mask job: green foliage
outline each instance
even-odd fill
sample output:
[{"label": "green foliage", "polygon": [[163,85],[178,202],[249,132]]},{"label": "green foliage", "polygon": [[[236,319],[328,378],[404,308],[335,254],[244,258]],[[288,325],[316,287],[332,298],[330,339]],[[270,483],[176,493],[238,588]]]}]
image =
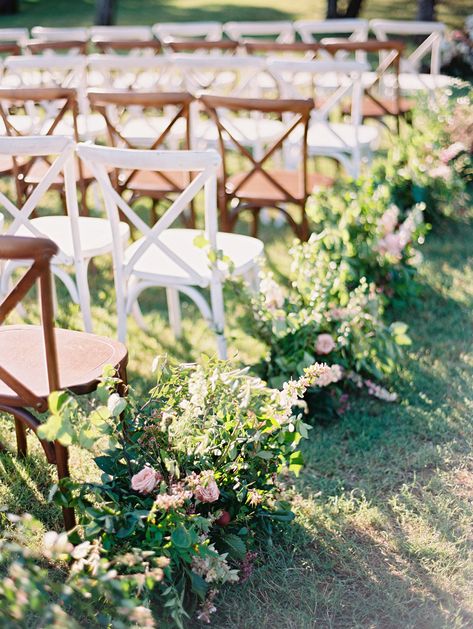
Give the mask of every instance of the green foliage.
[{"label": "green foliage", "polygon": [[293,416],[293,405],[299,395],[318,378],[325,368],[316,366],[306,370],[300,381],[287,384],[282,392],[269,389],[259,380],[223,362],[204,360],[204,365],[186,364],[172,366],[161,356],[154,364],[157,384],[145,398],[129,390],[126,402],[113,392],[114,379],[105,378],[89,408],[83,410],[72,396],[50,396],[51,417],[42,428],[42,433],[61,442],[89,448],[95,452],[95,463],[102,473],[100,483],[63,483],[62,490],[54,492],[57,503],[75,506],[85,543],[98,540],[111,558],[138,548],[145,553],[152,551],[168,559],[169,567],[162,580],[149,586],[151,608],[180,627],[186,615],[198,605],[200,617],[207,618],[216,592],[223,584],[238,581],[238,568],[257,539],[270,538],[275,525],[293,519],[288,505],[280,501],[276,475],[285,468],[299,473],[303,461],[297,446],[308,430],[300,416]]}]

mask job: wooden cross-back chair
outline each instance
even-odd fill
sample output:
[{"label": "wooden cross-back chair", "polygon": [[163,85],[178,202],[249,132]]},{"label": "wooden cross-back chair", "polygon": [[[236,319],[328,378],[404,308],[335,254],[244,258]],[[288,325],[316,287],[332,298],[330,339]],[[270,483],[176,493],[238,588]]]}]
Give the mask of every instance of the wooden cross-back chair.
[{"label": "wooden cross-back chair", "polygon": [[312,59],[316,58],[320,51],[325,47],[317,42],[284,42],[263,40],[261,41],[245,41],[243,45],[247,53],[253,55],[257,54],[265,56],[302,56],[306,58]]},{"label": "wooden cross-back chair", "polygon": [[[127,350],[122,344],[105,338],[86,333],[54,328],[54,314],[50,262],[59,250],[51,240],[40,238],[25,238],[13,236],[0,236],[0,261],[15,260],[32,261],[31,267],[0,303],[0,411],[14,417],[18,454],[24,457],[27,453],[26,430],[31,429],[35,434],[41,423],[34,413],[48,411],[48,395],[54,391],[66,389],[78,394],[85,394],[95,390],[105,366],[109,364],[116,368],[124,386],[126,381]],[[23,299],[36,282],[39,282],[41,325],[4,325],[6,318]],[[48,462],[56,465],[59,479],[69,476],[67,448],[57,442],[40,441]],[[70,530],[75,524],[73,508],[63,508],[65,528]]]},{"label": "wooden cross-back chair", "polygon": [[162,53],[162,44],[158,40],[126,39],[112,39],[95,37],[90,41],[100,54],[132,54],[153,55]]},{"label": "wooden cross-back chair", "polygon": [[[154,150],[165,147],[167,143],[183,149],[189,149],[191,133],[190,122],[190,106],[194,99],[192,95],[186,92],[154,92],[150,93],[127,91],[98,91],[90,90],[89,95],[91,110],[101,113],[106,122],[109,142],[112,147]],[[132,169],[131,171],[116,171],[113,178],[117,191],[122,195],[127,192],[131,192],[130,203],[147,196],[153,200],[151,222],[156,222],[158,205],[164,200],[169,200],[182,191],[189,183],[191,175],[185,172],[177,172],[159,173],[147,170]],[[182,215],[187,226],[193,227],[195,223],[194,206],[191,202],[189,215]]]},{"label": "wooden cross-back chair", "polygon": [[54,40],[32,39],[25,42],[23,45],[25,52],[37,55],[46,53],[55,54],[82,55],[86,55],[88,43],[83,40]]},{"label": "wooden cross-back chair", "polygon": [[[314,104],[312,99],[248,99],[202,95],[201,100],[217,126],[223,166],[222,180],[219,191],[219,206],[222,225],[225,230],[232,231],[239,216],[243,211],[250,211],[253,215],[253,236],[257,233],[259,212],[264,208],[275,208],[283,214],[298,237],[306,240],[310,234],[305,208],[308,196],[316,185],[330,185],[333,181],[320,175],[308,173],[307,135],[310,117]],[[250,115],[257,111],[263,116],[275,116],[283,120],[283,129],[275,140],[266,144],[261,155],[257,157],[251,152],[238,130],[232,123],[232,118],[227,113]],[[279,168],[267,163],[277,157],[277,153],[283,151],[285,143],[290,143],[292,152],[299,142],[299,157],[294,169]],[[230,174],[228,145],[249,162],[249,169],[235,174]],[[288,211],[287,204],[298,206],[299,215],[297,219]],[[298,139],[294,141],[295,134]]]},{"label": "wooden cross-back chair", "polygon": [[[340,52],[357,55],[361,52],[363,55],[376,54],[381,61],[373,73],[367,73],[363,74],[364,90],[364,97],[361,104],[361,113],[362,119],[370,118],[382,121],[385,116],[395,117],[397,132],[400,133],[400,119],[409,115],[414,106],[412,101],[401,97],[399,83],[399,75],[401,59],[405,46],[403,42],[391,40],[387,42],[378,41],[326,43],[323,48],[334,57]],[[350,114],[346,106],[341,108],[344,114]]]},{"label": "wooden cross-back chair", "polygon": [[176,41],[172,40],[167,44],[174,53],[223,54],[233,55],[237,53],[239,46],[238,42],[231,40],[207,41],[209,40],[192,40]]},{"label": "wooden cross-back chair", "polygon": [[[77,94],[75,89],[58,87],[34,87],[4,88],[0,87],[0,119],[2,123],[2,135],[15,137],[35,135],[67,135],[77,142],[79,138],[77,122],[78,110]],[[40,181],[51,164],[48,156],[39,156],[20,162],[14,157],[7,157],[0,169],[2,175],[12,175],[15,179],[16,190],[19,203],[25,200]],[[77,160],[78,174],[77,184],[81,192],[82,213],[87,214],[86,195],[87,187],[91,180],[84,171],[82,166]],[[61,197],[64,190],[64,179],[59,173],[58,177],[52,187],[59,191]],[[23,110],[25,114],[11,113],[9,112]]]}]

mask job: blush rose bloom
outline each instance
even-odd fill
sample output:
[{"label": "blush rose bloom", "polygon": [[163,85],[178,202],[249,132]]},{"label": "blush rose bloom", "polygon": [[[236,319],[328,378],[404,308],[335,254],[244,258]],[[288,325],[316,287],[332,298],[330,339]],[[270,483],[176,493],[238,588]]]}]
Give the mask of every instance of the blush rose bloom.
[{"label": "blush rose bloom", "polygon": [[152,492],[156,485],[162,478],[161,474],[150,467],[144,467],[141,471],[134,475],[131,480],[131,485],[132,489],[140,493],[144,494],[148,494]]},{"label": "blush rose bloom", "polygon": [[336,345],[333,339],[330,334],[320,334],[317,339],[316,344],[315,350],[317,354],[328,354],[333,351]]},{"label": "blush rose bloom", "polygon": [[194,493],[195,497],[200,501],[204,503],[211,503],[217,501],[220,495],[220,492],[216,483],[213,478],[209,478],[205,485],[205,486],[200,484],[195,488]]}]

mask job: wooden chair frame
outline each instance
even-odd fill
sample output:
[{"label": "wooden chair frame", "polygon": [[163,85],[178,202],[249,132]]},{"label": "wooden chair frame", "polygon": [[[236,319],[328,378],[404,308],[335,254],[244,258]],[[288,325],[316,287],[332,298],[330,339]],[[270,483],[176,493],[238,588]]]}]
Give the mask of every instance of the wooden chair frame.
[{"label": "wooden chair frame", "polygon": [[[78,109],[77,93],[75,89],[58,87],[31,88],[27,87],[15,88],[0,88],[0,115],[6,130],[6,135],[14,137],[25,137],[9,120],[8,108],[13,104],[20,103],[28,115],[34,116],[35,104],[39,104],[47,109],[46,104],[61,101],[65,103],[54,108],[58,111],[53,117],[46,121],[47,127],[45,131],[43,124],[40,130],[44,136],[52,136],[60,122],[64,120],[66,113],[72,113],[73,139],[77,142],[79,138],[77,123]],[[25,164],[19,165],[14,155],[13,159],[13,175],[15,180],[19,203],[30,194],[29,186],[25,183],[25,179],[36,161],[43,160],[49,164],[47,157],[41,156],[33,157]],[[87,183],[84,176],[82,166],[78,163],[78,185],[81,192],[81,204],[84,215],[89,213],[86,202]],[[32,131],[26,135],[34,135],[36,130]],[[60,184],[59,189],[61,194],[63,189]]]},{"label": "wooden chair frame", "polygon": [[[307,165],[307,136],[310,117],[314,104],[312,99],[285,100],[271,99],[242,99],[203,95],[200,99],[218,128],[219,144],[223,166],[221,184],[219,188],[219,205],[223,229],[232,231],[239,214],[243,211],[249,210],[254,214],[255,222],[254,234],[256,230],[256,223],[260,210],[272,204],[264,197],[247,201],[239,198],[238,191],[250,178],[254,173],[261,173],[281,194],[280,204],[274,205],[286,218],[296,234],[303,239],[308,238],[308,223],[305,211],[306,202],[309,195]],[[255,158],[252,154],[236,137],[229,118],[220,113],[221,108],[233,112],[259,112],[263,114],[275,114],[282,117],[286,114],[292,115],[283,132],[275,142],[265,148],[262,156]],[[284,143],[297,127],[302,127],[301,151],[302,167],[300,171],[302,182],[303,195],[297,199],[274,178],[264,165],[277,151],[282,149]],[[229,140],[239,153],[250,161],[251,168],[230,194],[227,184],[229,176],[226,145]],[[299,206],[301,210],[301,219],[299,223],[295,221],[288,211],[282,206],[286,203],[291,203]],[[229,204],[235,198],[239,204],[229,211]]]},{"label": "wooden chair frame", "polygon": [[205,22],[176,22],[158,23],[152,26],[152,31],[155,37],[165,45],[169,44],[172,41],[198,40],[217,41],[222,40],[222,23],[214,21],[207,21]]},{"label": "wooden chair frame", "polygon": [[[337,53],[341,51],[356,54],[361,52],[365,56],[370,53],[386,53],[380,60],[380,62],[375,71],[375,75],[372,81],[369,85],[364,81],[364,95],[377,105],[383,111],[386,116],[395,116],[398,135],[400,131],[400,118],[403,114],[401,107],[401,98],[399,84],[399,76],[401,59],[405,46],[403,42],[391,40],[387,42],[378,41],[356,42],[328,43],[323,46],[325,50],[335,57]],[[376,85],[383,89],[383,81],[390,67],[394,70],[394,86],[393,84],[394,97],[393,102],[395,106],[394,111],[389,109],[384,101],[374,94],[372,90]]]},{"label": "wooden chair frame", "polygon": [[[50,240],[42,238],[24,238],[13,236],[0,236],[0,260],[25,261],[32,260],[32,264],[22,278],[0,303],[0,325],[4,323],[7,316],[21,301],[34,284],[39,281],[43,352],[49,392],[61,390],[54,320],[53,288],[50,270],[50,262],[58,253],[57,245]],[[38,396],[8,371],[7,366],[0,365],[0,379],[18,396],[14,403],[7,398],[0,398],[0,410],[14,417],[18,456],[26,456],[27,452],[26,428],[31,429],[36,434],[41,423],[29,409],[33,409],[37,412],[47,411],[48,405],[47,399]],[[57,441],[53,443],[39,439],[48,462],[56,465],[59,480],[69,476],[68,449]],[[74,508],[63,508],[64,525],[68,531],[75,526]],[[123,381],[120,390],[123,394],[126,384],[126,365],[127,357],[125,352],[124,360],[119,366],[119,375]],[[96,383],[91,383],[86,388],[78,393],[86,393],[96,389]]]},{"label": "wooden chair frame", "polygon": [[100,54],[117,54],[121,53],[145,55],[150,54],[161,54],[163,50],[161,42],[153,39],[149,40],[135,39],[112,39],[95,37],[90,41]]},{"label": "wooden chair frame", "polygon": [[86,55],[88,44],[86,40],[54,40],[32,39],[25,42],[23,45],[24,51],[35,55],[42,54],[56,54],[66,53],[69,55]]},{"label": "wooden chair frame", "polygon": [[[160,109],[164,110],[170,107],[176,108],[170,119],[148,148],[153,151],[161,148],[180,119],[185,121],[184,149],[190,149],[191,138],[190,107],[194,99],[188,92],[168,93],[151,93],[114,91],[116,92],[90,91],[88,95],[92,110],[101,113],[106,122],[111,147],[142,148],[135,145],[127,138],[123,136],[116,122],[116,116],[112,119],[110,108],[115,112],[116,108],[141,108],[141,112],[147,108]],[[123,194],[130,186],[139,171],[133,168],[127,175],[125,179],[120,178],[119,173],[115,171],[114,182],[119,193]],[[169,200],[169,191],[161,190],[157,187],[152,193],[153,205],[153,223],[156,219],[156,205],[163,199]],[[171,188],[173,194],[181,193],[182,189],[176,186],[175,182],[163,172],[159,174]],[[186,225],[190,227],[195,226],[195,217],[193,204],[191,203],[191,214],[186,220]],[[143,195],[138,192],[134,192],[130,200],[130,204]]]}]

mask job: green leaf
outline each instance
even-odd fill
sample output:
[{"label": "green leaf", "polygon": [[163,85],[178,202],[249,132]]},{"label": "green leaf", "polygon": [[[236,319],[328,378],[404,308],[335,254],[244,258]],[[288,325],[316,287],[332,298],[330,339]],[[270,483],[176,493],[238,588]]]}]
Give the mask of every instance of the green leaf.
[{"label": "green leaf", "polygon": [[202,232],[194,238],[193,242],[194,246],[201,249],[206,247],[209,243],[209,242]]},{"label": "green leaf", "polygon": [[186,549],[190,547],[192,541],[189,532],[182,526],[180,526],[174,530],[171,535],[171,540],[173,544],[179,548]]},{"label": "green leaf", "polygon": [[256,456],[257,456],[262,459],[267,460],[269,460],[273,458],[273,453],[269,451],[266,451],[262,450],[262,451],[257,452]]},{"label": "green leaf", "polygon": [[54,414],[48,418],[46,422],[42,424],[38,427],[37,432],[39,438],[49,441],[55,441],[57,438],[62,425],[62,419],[60,415]]},{"label": "green leaf", "polygon": [[70,397],[69,393],[66,391],[57,391],[50,394],[48,398],[48,404],[50,412],[54,414],[58,414],[63,406]]},{"label": "green leaf", "polygon": [[226,535],[222,540],[223,543],[230,556],[235,559],[239,559],[241,560],[245,558],[247,550],[245,542],[237,535],[231,533]]},{"label": "green leaf", "polygon": [[206,595],[209,587],[208,583],[199,575],[191,571],[190,573],[191,583],[191,589],[201,600],[205,600]]}]

